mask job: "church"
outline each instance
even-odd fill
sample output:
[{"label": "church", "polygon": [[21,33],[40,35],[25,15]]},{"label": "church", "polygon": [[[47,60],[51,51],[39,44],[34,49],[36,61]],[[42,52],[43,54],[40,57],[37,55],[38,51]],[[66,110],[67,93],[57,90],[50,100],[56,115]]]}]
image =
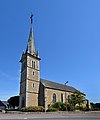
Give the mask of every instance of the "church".
[{"label": "church", "polygon": [[[42,106],[46,109],[48,109],[48,106],[56,102],[60,102],[59,101],[64,103],[68,101],[68,97],[73,93],[77,92],[78,90],[75,88],[71,86],[66,85],[57,83],[55,82],[43,79],[40,76],[40,61],[41,59],[37,50],[37,53],[36,50],[34,42],[34,37],[32,25],[32,16],[34,15],[31,15],[30,20],[31,21],[30,28],[30,32],[27,46],[26,51],[22,53],[22,56],[20,61],[21,63],[21,70],[20,87],[20,99],[19,108],[33,106]],[[84,95],[85,97],[85,94]]]}]

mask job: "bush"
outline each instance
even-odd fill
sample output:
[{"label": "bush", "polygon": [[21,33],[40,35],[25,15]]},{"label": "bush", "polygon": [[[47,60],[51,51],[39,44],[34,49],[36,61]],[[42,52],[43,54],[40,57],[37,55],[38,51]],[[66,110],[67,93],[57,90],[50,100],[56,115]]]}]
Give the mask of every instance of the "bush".
[{"label": "bush", "polygon": [[73,111],[74,109],[73,105],[71,104],[67,104],[67,107],[68,111]]},{"label": "bush", "polygon": [[59,110],[64,110],[66,107],[64,103],[60,102],[57,102],[53,104],[52,107],[57,108]]},{"label": "bush", "polygon": [[76,106],[76,110],[79,110],[81,111],[85,108],[82,106]]},{"label": "bush", "polygon": [[58,109],[53,107],[49,107],[47,111],[48,112],[53,112],[58,111]]},{"label": "bush", "polygon": [[20,110],[23,112],[44,112],[44,107],[40,106],[30,106],[28,107],[24,107]]},{"label": "bush", "polygon": [[49,106],[47,111],[62,111],[66,110],[66,105],[64,103],[60,102],[57,102],[53,104],[54,105]]},{"label": "bush", "polygon": [[85,111],[89,111],[89,109],[88,108],[84,106],[85,107],[81,106],[76,106],[76,110]]}]

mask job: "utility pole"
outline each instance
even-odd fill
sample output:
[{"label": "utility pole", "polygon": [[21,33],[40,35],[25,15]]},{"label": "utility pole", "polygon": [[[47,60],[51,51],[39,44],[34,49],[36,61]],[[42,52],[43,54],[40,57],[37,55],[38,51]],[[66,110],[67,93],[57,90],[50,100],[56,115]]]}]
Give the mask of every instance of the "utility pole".
[{"label": "utility pole", "polygon": [[66,91],[67,93],[66,85],[68,82],[67,80],[65,83],[65,97],[66,107],[66,111],[68,111],[67,106],[67,96]]}]

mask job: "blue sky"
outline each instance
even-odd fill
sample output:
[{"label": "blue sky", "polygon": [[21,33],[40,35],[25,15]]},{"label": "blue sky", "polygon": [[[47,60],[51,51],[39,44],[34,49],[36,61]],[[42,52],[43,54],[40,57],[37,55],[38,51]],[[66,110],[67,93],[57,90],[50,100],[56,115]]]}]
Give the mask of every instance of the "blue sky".
[{"label": "blue sky", "polygon": [[21,57],[22,51],[26,49],[29,34],[30,26],[30,20],[29,18],[32,11],[34,15],[34,26],[33,24],[36,48],[40,50],[41,62],[41,77],[50,80],[64,84],[67,81],[69,81],[68,85],[72,86],[78,89],[86,94],[88,99],[92,102],[100,102],[100,44],[100,0],[0,0],[0,100],[6,100],[10,97],[14,95],[19,95],[20,71],[20,64],[19,62]]}]

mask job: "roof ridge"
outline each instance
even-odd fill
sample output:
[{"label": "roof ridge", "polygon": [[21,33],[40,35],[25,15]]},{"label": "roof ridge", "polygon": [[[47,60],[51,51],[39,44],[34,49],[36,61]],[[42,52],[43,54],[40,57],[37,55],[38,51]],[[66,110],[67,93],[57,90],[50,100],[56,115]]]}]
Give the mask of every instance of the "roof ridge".
[{"label": "roof ridge", "polygon": [[[54,83],[65,86],[65,84],[63,84],[56,82],[49,80],[41,78],[39,79],[42,80],[43,80]],[[74,87],[67,85],[66,86],[74,88]]]},{"label": "roof ridge", "polygon": [[[52,81],[41,78],[40,79],[40,80],[47,81],[51,83],[57,84],[62,86],[65,87],[65,84],[63,84]],[[77,90],[77,89],[71,86],[67,85],[66,86],[66,87],[71,88]]]}]

